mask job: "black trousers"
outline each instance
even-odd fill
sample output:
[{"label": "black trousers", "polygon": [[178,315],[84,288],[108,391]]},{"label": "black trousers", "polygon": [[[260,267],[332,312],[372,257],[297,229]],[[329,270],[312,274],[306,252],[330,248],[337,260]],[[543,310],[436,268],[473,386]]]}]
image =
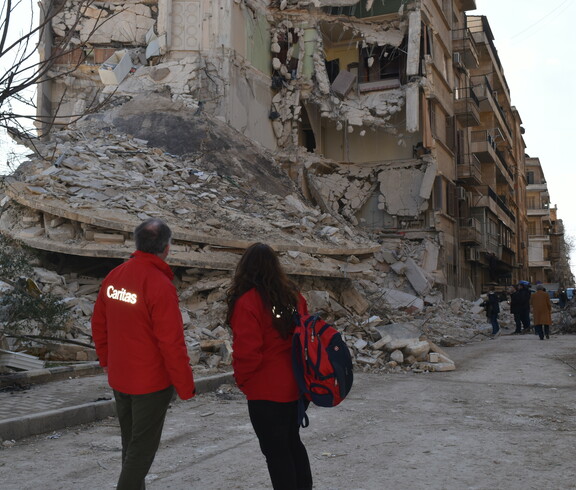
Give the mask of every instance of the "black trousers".
[{"label": "black trousers", "polygon": [[262,400],[248,400],[248,406],[250,419],[258,438],[261,450],[265,457],[274,490],[308,490],[312,488],[312,478],[309,460],[306,449],[299,437],[298,410],[297,401],[284,403]]},{"label": "black trousers", "polygon": [[130,395],[113,390],[116,402],[116,408],[121,430],[122,448],[122,468],[116,490],[145,490],[145,478],[151,466],[160,442],[162,431],[167,410],[175,389],[171,386],[161,391],[140,395]]},{"label": "black trousers", "polygon": [[550,332],[550,326],[548,325],[535,325],[535,332],[539,337],[542,341],[544,338],[544,334],[548,339]]}]

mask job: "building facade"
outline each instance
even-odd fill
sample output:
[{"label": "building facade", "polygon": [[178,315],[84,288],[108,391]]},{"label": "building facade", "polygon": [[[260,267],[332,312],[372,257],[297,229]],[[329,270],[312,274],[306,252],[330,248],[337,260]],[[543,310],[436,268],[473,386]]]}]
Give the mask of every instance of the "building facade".
[{"label": "building facade", "polygon": [[94,4],[76,24],[70,13],[80,2],[68,0],[66,9],[53,20],[53,32],[41,44],[41,57],[55,55],[51,47],[73,30],[80,46],[62,56],[53,70],[64,74],[74,62],[79,64],[75,71],[39,87],[39,114],[51,122],[66,123],[89,108],[90,101],[163,90],[193,111],[203,111],[223,121],[274,154],[309,199],[346,226],[361,228],[378,239],[414,240],[424,244],[423,268],[448,298],[459,297],[474,298],[491,284],[507,285],[527,277],[532,271],[533,242],[527,238],[534,220],[529,212],[522,120],[512,101],[487,18],[468,14],[477,8],[475,0],[360,0],[356,1],[252,0],[173,0],[112,2],[104,8]]}]

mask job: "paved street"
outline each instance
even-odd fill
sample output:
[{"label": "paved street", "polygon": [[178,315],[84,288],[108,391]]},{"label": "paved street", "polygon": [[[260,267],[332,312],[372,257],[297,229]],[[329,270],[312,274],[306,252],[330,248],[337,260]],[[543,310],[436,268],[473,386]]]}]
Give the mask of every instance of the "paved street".
[{"label": "paved street", "polygon": [[[508,336],[446,350],[457,363],[457,371],[446,373],[386,375],[358,374],[353,391],[341,406],[333,409],[311,408],[311,426],[302,432],[311,457],[316,489],[435,489],[576,489],[576,471],[573,463],[576,451],[576,413],[575,400],[576,336],[554,336],[550,341],[540,341],[531,336]],[[239,392],[225,388],[217,392],[201,395],[190,401],[175,403],[169,412],[161,448],[149,476],[148,489],[269,489],[265,465],[248,419],[245,401]],[[2,489],[91,490],[114,488],[120,461],[120,441],[116,419],[109,418],[100,422],[19,440],[12,446],[1,449],[0,478]]]}]

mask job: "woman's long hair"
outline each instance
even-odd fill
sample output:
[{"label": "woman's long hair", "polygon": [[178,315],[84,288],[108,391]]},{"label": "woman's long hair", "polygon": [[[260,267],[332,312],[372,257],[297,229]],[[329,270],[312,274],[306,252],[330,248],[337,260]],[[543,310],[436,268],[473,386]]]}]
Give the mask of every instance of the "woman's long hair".
[{"label": "woman's long hair", "polygon": [[271,312],[273,320],[273,326],[280,334],[283,339],[287,338],[294,328],[293,321],[299,298],[298,288],[287,276],[283,270],[275,251],[268,245],[261,243],[256,243],[247,248],[237,266],[232,284],[227,295],[228,310],[227,319],[229,325],[232,316],[235,304],[238,298],[251,289],[256,288],[266,308]]}]

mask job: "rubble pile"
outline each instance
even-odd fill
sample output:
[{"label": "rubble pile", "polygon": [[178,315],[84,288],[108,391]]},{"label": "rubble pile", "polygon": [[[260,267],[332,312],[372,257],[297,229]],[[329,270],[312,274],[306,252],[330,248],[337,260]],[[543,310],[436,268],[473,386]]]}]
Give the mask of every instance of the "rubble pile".
[{"label": "rubble pile", "polygon": [[452,345],[480,338],[489,330],[484,316],[467,301],[444,303],[437,285],[445,281],[438,273],[439,244],[431,236],[410,241],[397,234],[373,236],[343,218],[343,210],[329,203],[336,200],[345,208],[358,208],[357,196],[365,191],[357,177],[336,166],[332,174],[343,184],[341,189],[332,182],[325,166],[308,183],[317,198],[309,202],[270,154],[224,124],[205,115],[183,110],[183,106],[159,95],[146,97],[146,105],[135,99],[102,113],[87,117],[69,129],[51,134],[51,140],[28,143],[35,153],[6,181],[0,201],[0,231],[45,254],[57,254],[59,263],[51,268],[46,260],[36,266],[34,279],[41,291],[59,295],[70,307],[73,319],[67,331],[60,334],[72,345],[36,344],[37,352],[47,359],[81,361],[94,359],[90,333],[90,317],[100,282],[107,271],[134,252],[133,229],[143,220],[152,216],[165,220],[174,231],[169,263],[175,270],[187,345],[197,373],[210,373],[230,368],[232,345],[231,333],[225,324],[226,296],[232,273],[244,249],[254,241],[264,241],[278,250],[282,264],[307,298],[310,312],[320,312],[326,320],[338,326],[352,350],[358,367],[367,370],[443,370],[455,368],[438,346]]},{"label": "rubble pile", "polygon": [[[482,311],[475,311],[473,303],[463,300],[424,305],[420,310],[404,306],[396,307],[386,302],[383,296],[380,302],[372,303],[364,297],[355,281],[343,279],[297,277],[296,279],[306,298],[311,312],[318,312],[341,331],[352,352],[357,369],[374,372],[427,371],[450,371],[456,367],[440,347],[485,339],[491,330]],[[230,273],[177,268],[175,282],[178,289],[188,351],[196,373],[206,375],[230,369],[232,348],[231,332],[225,324],[226,307],[225,298],[231,277]],[[61,275],[41,267],[34,267],[34,279],[42,291],[60,295],[70,307],[72,318],[67,331],[59,333],[64,342],[10,340],[9,345],[3,346],[16,350],[26,345],[26,350],[49,361],[92,361],[96,359],[94,350],[87,346],[91,344],[90,319],[101,279],[70,273]],[[27,334],[38,334],[32,326]],[[394,281],[401,282],[401,277],[394,277]]]}]

